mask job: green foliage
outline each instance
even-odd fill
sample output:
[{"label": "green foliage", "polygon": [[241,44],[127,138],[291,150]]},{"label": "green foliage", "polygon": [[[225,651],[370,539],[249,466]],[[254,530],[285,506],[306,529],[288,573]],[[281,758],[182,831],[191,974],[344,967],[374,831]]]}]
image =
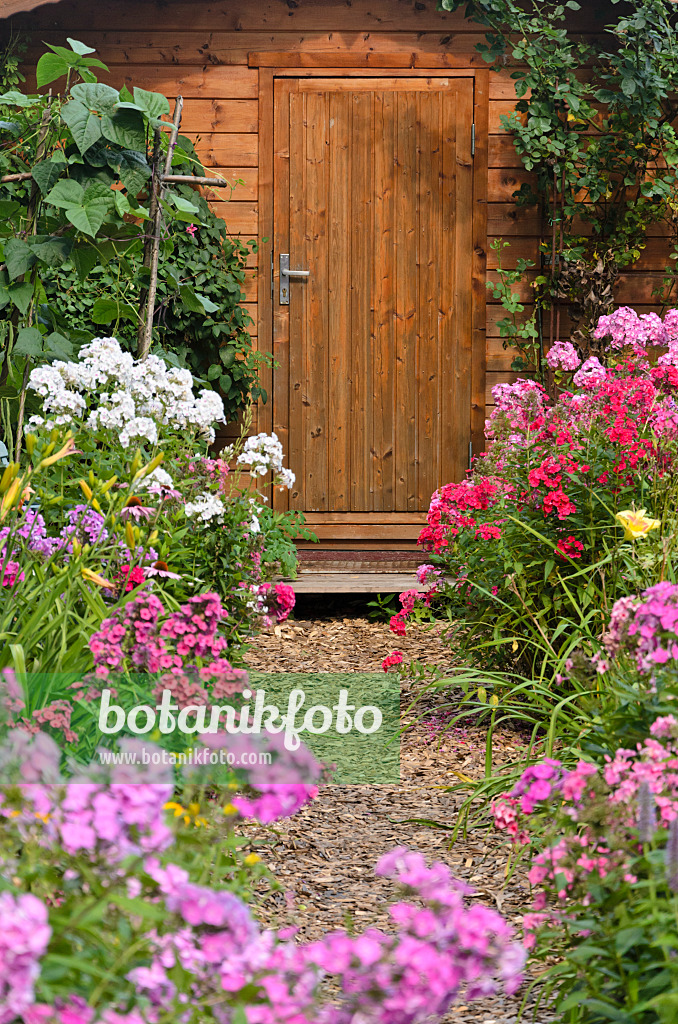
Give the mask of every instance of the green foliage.
[{"label": "green foliage", "polygon": [[503,127],[514,134],[515,146],[526,169],[535,173],[535,186],[524,184],[515,195],[518,204],[539,205],[554,238],[542,243],[545,256],[557,255],[537,293],[543,306],[556,299],[570,303],[570,314],[579,325],[572,338],[587,352],[589,324],[613,305],[613,286],[621,271],[639,258],[649,226],[664,220],[676,231],[674,212],[678,195],[678,140],[673,124],[678,114],[678,14],[671,0],[641,0],[606,27],[603,36],[587,42],[577,32],[578,3],[531,0],[526,4],[510,0],[440,0],[438,8],[453,11],[465,6],[466,15],[488,28],[486,42],[476,47],[486,60],[500,69],[511,64],[517,99],[516,112],[502,118]]},{"label": "green foliage", "polygon": [[[30,363],[68,358],[103,325],[121,326],[129,348],[136,349],[135,338],[143,318],[149,275],[149,193],[154,161],[158,167],[168,147],[168,98],[138,88],[117,90],[96,80],[95,70],[105,68],[87,45],[69,39],[70,49],[54,45],[37,63],[37,87],[50,91],[29,96],[16,89],[17,73],[11,61],[5,60],[5,84],[12,86],[0,96],[0,199],[0,311],[0,400],[5,438],[10,446],[22,411]],[[161,199],[165,229],[161,244],[162,268],[153,339],[178,362],[222,390],[230,419],[251,395],[266,398],[256,382],[261,358],[253,352],[247,327],[251,321],[241,306],[245,262],[255,243],[230,242],[225,225],[190,186],[167,184]],[[180,135],[171,158],[171,171],[205,175],[189,140]]]},{"label": "green foliage", "polygon": [[[184,185],[178,198],[190,197],[196,222],[187,225],[178,219],[169,224],[161,241],[154,335],[160,348],[180,365],[189,367],[197,378],[208,380],[223,396],[227,419],[232,421],[249,400],[267,399],[257,379],[260,366],[269,359],[254,350],[248,328],[252,321],[242,303],[247,253],[256,250],[256,243],[245,244],[228,236],[225,222],[216,216],[203,198]],[[57,270],[46,270],[43,281],[48,302],[59,311],[59,322],[70,336],[88,338],[100,333],[112,333],[131,351],[136,350],[140,303],[147,273],[143,266],[143,241],[139,237],[118,248],[111,259],[97,261],[83,277],[81,265],[82,249]]]}]

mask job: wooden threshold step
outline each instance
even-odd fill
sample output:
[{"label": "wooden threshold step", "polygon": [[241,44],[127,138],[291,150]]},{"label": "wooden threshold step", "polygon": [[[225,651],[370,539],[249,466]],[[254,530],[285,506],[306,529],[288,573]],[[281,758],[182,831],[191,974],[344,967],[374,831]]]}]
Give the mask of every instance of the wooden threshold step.
[{"label": "wooden threshold step", "polygon": [[341,593],[400,593],[411,588],[423,593],[425,588],[419,584],[414,573],[394,572],[363,572],[353,573],[345,572],[321,572],[303,573],[298,579],[287,581],[297,594],[314,593],[336,594]]}]

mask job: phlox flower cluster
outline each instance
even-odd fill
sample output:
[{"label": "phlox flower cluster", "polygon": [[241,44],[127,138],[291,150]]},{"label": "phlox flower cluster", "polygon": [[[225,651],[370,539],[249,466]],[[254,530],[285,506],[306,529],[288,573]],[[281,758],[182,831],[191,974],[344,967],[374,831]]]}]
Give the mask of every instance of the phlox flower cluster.
[{"label": "phlox flower cluster", "polygon": [[[231,1019],[230,1004],[240,1005],[247,1024],[419,1024],[444,1015],[455,999],[514,992],[521,983],[524,955],[505,920],[495,911],[464,900],[473,890],[454,880],[446,864],[427,865],[421,855],[399,848],[381,859],[376,872],[401,884],[405,896],[391,908],[392,928],[386,932],[373,928],[355,936],[336,930],[313,942],[296,942],[290,930],[277,932],[261,928],[244,902],[233,891],[198,883],[173,855],[178,838],[165,826],[164,808],[173,787],[153,769],[151,777],[142,777],[132,765],[115,766],[104,779],[102,765],[91,765],[80,780],[66,783],[52,776],[59,750],[47,737],[23,737],[19,758],[27,757],[31,785],[24,788],[19,811],[15,785],[0,790],[0,838],[11,834],[13,847],[20,849],[37,837],[48,857],[71,858],[65,873],[71,898],[81,905],[86,894],[102,892],[113,905],[120,894],[155,909],[147,918],[130,908],[130,936],[137,954],[126,975],[115,979],[114,994],[94,1011],[81,988],[54,1001],[49,981],[41,985],[41,967],[50,978],[51,911],[38,897],[22,892],[0,894],[0,1023],[5,1024],[152,1024],[168,1018],[182,1020],[186,1008],[200,1003],[205,1019],[224,1024]],[[69,924],[69,941],[82,941],[83,957],[92,941],[88,925],[81,933],[77,914]],[[26,885],[24,866],[19,860],[8,866],[15,887]],[[309,768],[311,754],[297,751],[297,769]],[[325,998],[323,981],[332,981],[332,999]],[[290,814],[297,807],[293,801],[281,811]],[[66,977],[60,964],[61,992]],[[8,763],[1,745],[0,762]]]},{"label": "phlox flower cluster", "polygon": [[238,465],[250,467],[250,472],[253,477],[265,475],[271,471],[283,486],[290,488],[294,485],[295,475],[291,470],[284,468],[283,463],[284,458],[282,445],[276,434],[259,433],[246,439],[242,450],[237,459]]},{"label": "phlox flower cluster", "polygon": [[581,364],[581,360],[579,356],[571,342],[556,341],[551,347],[546,357],[546,361],[550,368],[555,370],[560,369],[567,371],[575,371]]},{"label": "phlox flower cluster", "polygon": [[559,761],[548,759],[526,769],[512,790],[494,800],[492,807],[496,828],[507,831],[518,844],[530,845],[529,816],[538,813],[549,818],[557,840],[533,855],[528,877],[531,884],[538,887],[533,906],[534,913],[526,916],[527,945],[534,945],[534,930],[558,918],[558,914],[544,912],[549,892],[560,900],[579,899],[585,907],[591,902],[590,887],[592,881],[616,877],[631,884],[636,880],[631,871],[632,862],[637,853],[638,843],[651,840],[658,824],[678,833],[678,720],[669,715],[657,719],[650,728],[650,735],[633,750],[621,748],[611,757],[607,755],[602,768],[581,760],[573,770],[565,770]]},{"label": "phlox flower cluster", "polygon": [[647,589],[638,597],[625,597],[616,602],[612,610],[609,626],[603,637],[603,645],[610,661],[625,651],[633,657],[640,672],[654,676],[661,667],[674,672],[678,671],[678,585],[664,581]]},{"label": "phlox flower cluster", "polygon": [[[40,561],[45,561],[55,556],[67,563],[73,552],[73,545],[76,540],[83,546],[102,547],[110,541],[109,533],[105,526],[105,516],[85,504],[79,504],[65,511],[65,523],[55,536],[49,535],[43,515],[30,507],[21,512],[12,526],[0,528],[0,573],[4,586],[12,586],[15,578],[24,579],[25,573],[19,571],[23,563],[18,561],[26,553]],[[158,559],[154,548],[137,545],[133,555],[124,540],[120,538],[113,547],[109,546],[101,563],[113,577],[124,581],[125,590],[130,590],[146,579],[144,568]],[[138,563],[132,567],[131,559]]]},{"label": "phlox flower cluster", "polygon": [[[661,318],[655,313],[638,315],[631,307],[620,307],[610,314],[601,316],[592,336],[597,339],[609,338],[609,348],[617,351],[628,347],[643,357],[648,346],[664,346],[667,342],[667,331]],[[676,311],[672,309],[669,323],[672,324]]]},{"label": "phlox flower cluster", "polygon": [[266,605],[264,624],[269,626],[274,620],[279,623],[286,620],[296,604],[295,592],[289,584],[264,582],[258,586],[258,591]]},{"label": "phlox flower cluster", "polygon": [[[678,447],[678,369],[669,353],[678,345],[678,310],[669,311],[662,322],[656,315],[639,316],[626,308],[601,319],[596,335],[613,337],[613,357],[607,367],[594,355],[582,365],[571,343],[557,343],[549,353],[551,366],[573,375],[573,391],[564,390],[552,400],[538,382],[523,380],[494,387],[495,406],[486,428],[487,447],[464,482],[442,486],[433,495],[419,542],[443,574],[434,583],[437,599],[449,600],[458,615],[493,615],[496,595],[505,609],[516,605],[515,586],[538,587],[545,599],[560,600],[557,577],[549,563],[596,563],[610,541],[621,538],[613,513],[641,502],[648,479],[658,482],[657,494],[674,471]],[[671,351],[657,361],[643,346],[667,346]],[[407,613],[405,609],[394,618],[393,630],[402,635]],[[519,580],[506,567],[517,563]],[[648,517],[656,516],[656,509],[647,509]],[[534,577],[527,578],[526,563]]]},{"label": "phlox flower cluster", "polygon": [[15,1021],[25,1020],[24,1014],[34,1003],[34,987],[40,971],[39,963],[46,950],[51,933],[46,906],[32,894],[25,893],[15,896],[10,892],[1,892],[0,897],[0,920],[2,924],[0,931],[0,1024],[10,1024]]},{"label": "phlox flower cluster", "polygon": [[193,378],[189,370],[169,366],[159,357],[150,354],[144,362],[138,362],[113,338],[96,338],[80,350],[78,361],[58,361],[33,369],[27,386],[43,399],[42,414],[29,419],[29,427],[44,427],[49,430],[56,426],[115,432],[123,449],[143,440],[156,445],[163,427],[193,433],[213,442],[215,434],[213,424],[224,420],[223,402],[217,392],[202,390],[196,397],[193,393]]},{"label": "phlox flower cluster", "polygon": [[158,677],[157,692],[168,688],[182,708],[194,703],[198,697],[203,703],[207,686],[215,698],[236,692],[246,683],[246,673],[232,667],[226,656],[227,641],[218,631],[228,616],[217,593],[208,593],[194,596],[177,611],[168,615],[160,599],[155,594],[142,593],[103,622],[90,639],[90,649],[94,657],[95,678],[106,680],[113,673],[128,671],[147,672]]}]

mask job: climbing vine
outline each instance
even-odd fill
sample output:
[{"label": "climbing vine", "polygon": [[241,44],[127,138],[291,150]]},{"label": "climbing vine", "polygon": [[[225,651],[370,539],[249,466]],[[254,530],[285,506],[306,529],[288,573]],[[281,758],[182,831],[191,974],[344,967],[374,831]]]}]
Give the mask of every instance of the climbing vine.
[{"label": "climbing vine", "polygon": [[[543,214],[542,271],[535,287],[537,307],[549,309],[549,335],[557,337],[556,309],[566,303],[573,323],[572,340],[586,353],[590,325],[613,306],[613,288],[622,270],[638,260],[646,243],[648,227],[663,222],[674,239],[678,237],[678,138],[673,124],[678,116],[678,12],[671,0],[643,0],[625,5],[616,20],[588,36],[582,36],[582,20],[596,13],[589,7],[573,18],[581,6],[574,0],[556,4],[550,0],[439,0],[439,9],[454,11],[464,5],[466,16],[487,27],[486,41],[476,47],[487,62],[499,69],[511,68],[517,100],[515,113],[501,118],[503,127],[513,134],[515,147],[533,180],[514,193],[518,205],[540,205]],[[675,270],[669,270],[669,293],[676,281]],[[620,0],[611,0],[612,7],[622,7]]]}]

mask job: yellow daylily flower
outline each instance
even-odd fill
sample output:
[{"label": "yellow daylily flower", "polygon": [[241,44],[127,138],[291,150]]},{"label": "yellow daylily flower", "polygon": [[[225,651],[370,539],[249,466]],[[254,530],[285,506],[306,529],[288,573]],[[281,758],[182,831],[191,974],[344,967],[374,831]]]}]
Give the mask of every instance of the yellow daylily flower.
[{"label": "yellow daylily flower", "polygon": [[75,449],[75,441],[73,437],[68,437],[62,448],[54,454],[42,459],[36,468],[39,470],[51,465],[74,453]]},{"label": "yellow daylily flower", "polygon": [[81,574],[83,578],[101,587],[108,589],[115,589],[114,585],[98,574],[86,567],[81,567]]},{"label": "yellow daylily flower", "polygon": [[189,803],[188,808],[184,808],[181,804],[171,800],[164,805],[164,809],[168,810],[172,810],[175,818],[183,817],[184,824],[188,825],[192,824],[196,827],[207,827],[207,820],[202,816],[200,816],[200,807],[198,803],[194,802]]},{"label": "yellow daylily flower", "polygon": [[647,516],[645,508],[637,510],[633,509],[621,511],[615,515],[615,519],[623,526],[625,532],[624,537],[625,540],[633,540],[646,535],[651,531],[657,529],[661,526],[661,521]]}]

